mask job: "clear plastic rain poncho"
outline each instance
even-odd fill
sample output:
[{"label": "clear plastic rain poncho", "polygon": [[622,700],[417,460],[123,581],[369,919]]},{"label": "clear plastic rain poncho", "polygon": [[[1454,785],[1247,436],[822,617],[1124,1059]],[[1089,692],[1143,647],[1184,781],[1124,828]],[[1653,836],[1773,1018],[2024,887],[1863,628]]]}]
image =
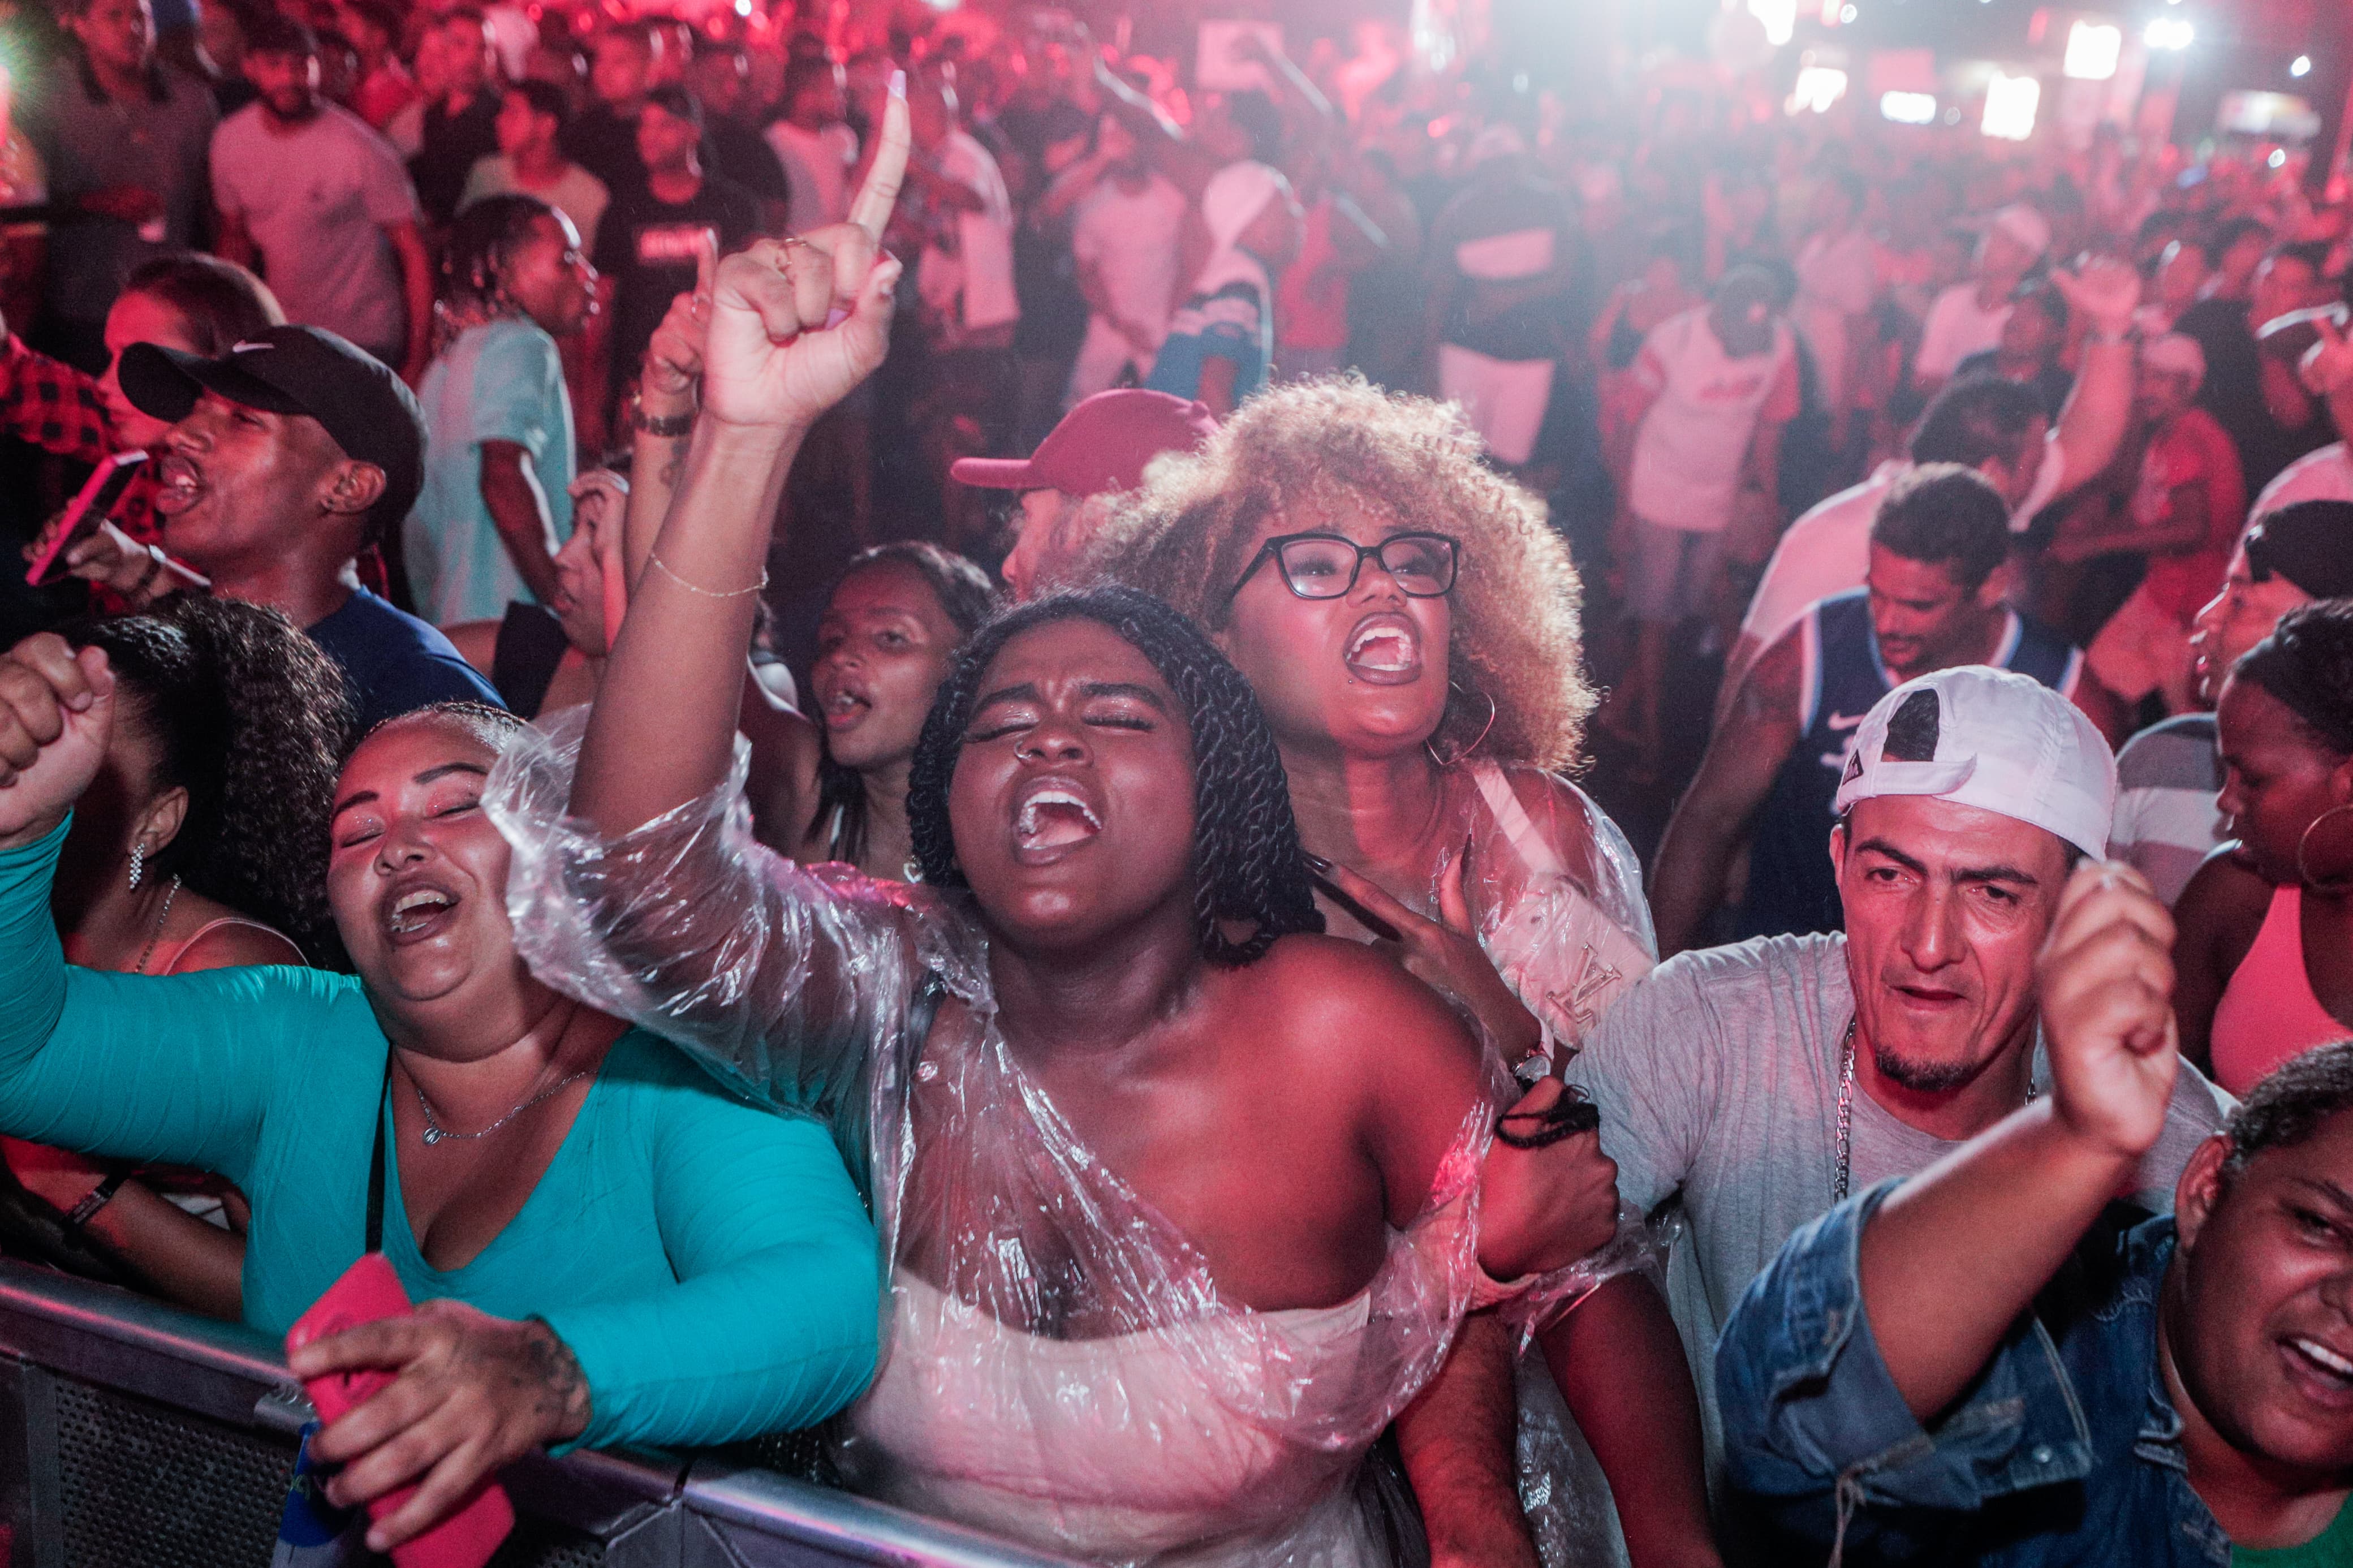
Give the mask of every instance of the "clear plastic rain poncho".
[{"label": "clear plastic rain poncho", "polygon": [[[1439,825],[1426,838],[1431,855],[1424,889],[1406,900],[1431,919],[1439,916],[1441,855],[1468,843],[1463,894],[1486,955],[1544,1028],[1544,1046],[1555,1065],[1577,1048],[1602,1014],[1655,963],[1655,942],[1637,858],[1615,824],[1574,784],[1532,766],[1474,759],[1445,770]],[[1613,1505],[1598,1461],[1570,1416],[1542,1356],[1524,1355],[1519,1365],[1517,1465],[1523,1506],[1546,1568],[1609,1568],[1626,1560]],[[1503,1314],[1526,1338],[1546,1302],[1538,1291],[1534,1301],[1505,1302]],[[1638,1226],[1631,1215],[1621,1217],[1621,1255],[1631,1258]],[[1651,1236],[1656,1263],[1671,1237]]]},{"label": "clear plastic rain poncho", "polygon": [[[826,1117],[866,1176],[891,1274],[882,1362],[840,1458],[861,1489],[1046,1549],[1094,1561],[1327,1566],[1386,1563],[1389,1555],[1353,1483],[1372,1441],[1433,1374],[1484,1277],[1475,1262],[1477,1177],[1502,1096],[1470,1106],[1419,1219],[1388,1236],[1385,1263],[1357,1298],[1318,1311],[1253,1312],[1224,1302],[1198,1250],[1097,1159],[1012,1058],[996,1021],[983,930],[966,900],[789,862],[754,842],[743,800],[744,750],[727,785],[610,843],[564,815],[583,721],[576,713],[516,741],[493,774],[485,804],[514,850],[507,896],[521,952],[547,983],[670,1038],[723,1079],[770,1103]],[[1548,1300],[1569,1299],[1644,1255],[1640,1229],[1543,1286]]]}]

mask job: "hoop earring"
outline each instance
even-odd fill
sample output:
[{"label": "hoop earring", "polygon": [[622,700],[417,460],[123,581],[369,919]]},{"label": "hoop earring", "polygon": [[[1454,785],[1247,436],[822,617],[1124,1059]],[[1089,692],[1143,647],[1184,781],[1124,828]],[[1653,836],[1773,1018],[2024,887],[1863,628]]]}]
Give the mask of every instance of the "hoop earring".
[{"label": "hoop earring", "polygon": [[2346,803],[2331,808],[2316,816],[2300,837],[2296,857],[2296,867],[2302,884],[2317,891],[2333,894],[2353,889],[2353,873],[2331,879],[2317,879],[2311,873],[2307,861],[2307,847],[2312,835],[2322,824],[2341,814],[2353,813],[2353,803]]},{"label": "hoop earring", "polygon": [[[1472,687],[1472,691],[1486,699],[1490,711],[1478,734],[1467,744],[1455,749],[1451,755],[1441,755],[1430,740],[1425,740],[1425,749],[1434,764],[1441,771],[1453,767],[1476,750],[1490,731],[1497,717],[1497,707],[1493,697]],[[1450,689],[1453,690],[1464,689],[1450,681]]]},{"label": "hoop earring", "polygon": [[134,891],[139,889],[143,879],[143,869],[146,852],[142,841],[134,841],[131,854],[128,879],[129,888]]}]

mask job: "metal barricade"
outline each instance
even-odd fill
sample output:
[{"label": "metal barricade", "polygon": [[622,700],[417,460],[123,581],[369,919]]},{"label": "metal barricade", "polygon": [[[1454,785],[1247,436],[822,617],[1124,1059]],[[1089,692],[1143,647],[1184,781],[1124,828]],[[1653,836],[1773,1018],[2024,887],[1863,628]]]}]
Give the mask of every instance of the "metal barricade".
[{"label": "metal barricade", "polygon": [[[0,1563],[6,1568],[268,1568],[301,1426],[312,1412],[266,1337],[98,1285],[0,1259]],[[1074,1568],[963,1529],[772,1473],[712,1458],[617,1451],[525,1459],[501,1476],[519,1520],[492,1568],[813,1568],[885,1563],[905,1568]]]}]

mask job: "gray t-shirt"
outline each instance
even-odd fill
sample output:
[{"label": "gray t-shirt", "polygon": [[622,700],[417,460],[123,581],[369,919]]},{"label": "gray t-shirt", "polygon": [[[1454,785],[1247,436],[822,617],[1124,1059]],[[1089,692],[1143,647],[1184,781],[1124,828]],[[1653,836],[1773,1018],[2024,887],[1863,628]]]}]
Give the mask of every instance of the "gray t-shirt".
[{"label": "gray t-shirt", "polygon": [[[1601,1020],[1566,1074],[1600,1107],[1602,1147],[1619,1165],[1620,1195],[1647,1213],[1679,1194],[1690,1233],[1678,1243],[1670,1273],[1670,1297],[1712,1420],[1712,1361],[1718,1329],[1750,1282],[1794,1232],[1831,1207],[1836,1163],[1836,1116],[1843,1035],[1853,1007],[1841,933],[1772,937],[1677,955],[1636,984]],[[2175,1181],[2198,1143],[2221,1126],[2232,1101],[2185,1062],[2178,1079],[2165,1133],[2141,1164],[2133,1200],[2157,1212],[2170,1212]],[[1918,1171],[1960,1145],[1905,1125],[1859,1089],[1852,1100],[1851,1192]],[[2035,1082],[2047,1087],[2048,1070],[2038,1046]]]},{"label": "gray t-shirt", "polygon": [[391,144],[356,116],[334,104],[323,104],[315,118],[282,133],[265,126],[263,106],[254,102],[220,122],[212,142],[212,175],[216,205],[223,213],[241,215],[260,253],[266,279],[291,322],[325,328],[374,353],[401,353],[406,341],[406,301],[398,267],[385,228],[420,219],[417,199],[406,172]]},{"label": "gray t-shirt", "polygon": [[206,208],[206,158],[216,119],[211,92],[202,82],[159,64],[149,68],[147,95],[126,103],[108,97],[78,64],[60,67],[51,118],[35,130],[35,139],[47,164],[48,191],[53,198],[77,197],[107,187],[133,184],[154,192],[163,205],[158,229],[92,213],[49,228],[45,300],[50,311],[79,321],[101,321],[130,272],[154,256],[195,245]]}]

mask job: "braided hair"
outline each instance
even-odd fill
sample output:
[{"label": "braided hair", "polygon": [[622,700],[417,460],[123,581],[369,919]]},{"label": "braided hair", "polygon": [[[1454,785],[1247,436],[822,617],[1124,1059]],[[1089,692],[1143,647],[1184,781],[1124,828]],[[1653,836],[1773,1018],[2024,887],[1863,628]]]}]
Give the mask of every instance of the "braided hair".
[{"label": "braided hair", "polygon": [[462,211],[453,223],[441,263],[436,310],[436,354],[472,327],[518,313],[520,309],[507,293],[506,272],[518,247],[530,238],[535,220],[554,216],[555,209],[543,199],[522,193],[504,193],[480,199]]},{"label": "braided hair", "polygon": [[[926,884],[967,887],[955,858],[948,791],[983,677],[998,652],[1015,637],[1041,626],[1082,618],[1106,627],[1141,652],[1167,683],[1185,710],[1195,753],[1195,927],[1200,952],[1210,963],[1231,968],[1256,961],[1283,934],[1323,931],[1292,807],[1288,783],[1272,732],[1248,682],[1193,624],[1163,601],[1132,588],[1109,586],[1049,595],[999,616],[967,640],[934,700],[912,763],[908,806],[912,839]],[[1224,932],[1228,921],[1255,928],[1239,942]]]}]

